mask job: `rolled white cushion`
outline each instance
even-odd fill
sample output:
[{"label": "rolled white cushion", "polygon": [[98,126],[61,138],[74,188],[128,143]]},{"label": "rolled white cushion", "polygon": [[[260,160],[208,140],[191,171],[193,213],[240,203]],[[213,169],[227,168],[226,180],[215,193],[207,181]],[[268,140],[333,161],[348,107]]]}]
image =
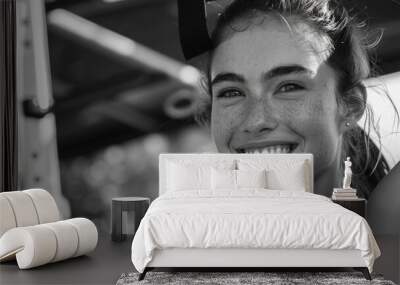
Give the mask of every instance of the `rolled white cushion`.
[{"label": "rolled white cushion", "polygon": [[17,262],[20,269],[26,269],[42,265],[50,262],[55,255],[57,246],[56,237],[52,230],[41,225],[34,226],[13,228],[6,232],[0,239],[0,261],[7,260],[16,255]]},{"label": "rolled white cushion", "polygon": [[39,223],[38,216],[33,202],[30,196],[22,191],[12,191],[8,192],[2,192],[1,195],[7,199],[10,203],[12,209],[15,216],[16,224],[17,227],[21,227],[35,225]]},{"label": "rolled white cushion", "polygon": [[67,222],[63,221],[58,222],[43,224],[43,226],[48,228],[52,230],[56,236],[57,245],[56,252],[51,262],[55,262],[73,257],[78,249],[78,245],[79,239],[78,234],[73,225]]},{"label": "rolled white cushion", "polygon": [[85,254],[95,249],[97,245],[98,239],[98,234],[97,229],[93,222],[87,219],[83,218],[75,218],[64,221],[74,226],[78,234],[78,247],[74,255],[74,257]]},{"label": "rolled white cushion", "polygon": [[33,202],[36,209],[37,215],[38,213],[39,224],[54,222],[60,220],[60,214],[58,208],[54,199],[50,193],[45,190],[41,189],[31,189],[22,191],[29,195]]},{"label": "rolled white cushion", "polygon": [[0,195],[0,237],[7,231],[17,226],[16,224],[16,220],[14,215],[13,210],[8,199]]},{"label": "rolled white cushion", "polygon": [[82,217],[63,221],[26,227],[19,227],[8,230],[0,239],[0,261],[4,261],[16,257],[18,265],[20,269],[26,269],[61,260],[85,254],[95,249],[98,239],[97,227],[89,220]]}]

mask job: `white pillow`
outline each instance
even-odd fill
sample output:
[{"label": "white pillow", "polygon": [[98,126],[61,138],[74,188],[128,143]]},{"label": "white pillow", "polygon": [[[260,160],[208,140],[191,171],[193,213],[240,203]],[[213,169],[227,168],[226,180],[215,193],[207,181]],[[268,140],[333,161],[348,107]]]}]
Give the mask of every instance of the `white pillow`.
[{"label": "white pillow", "polygon": [[237,169],[236,166],[236,160],[232,159],[221,159],[217,155],[215,159],[209,158],[208,159],[204,158],[169,158],[166,162],[166,167],[168,167],[170,163],[182,165],[186,167],[186,166],[193,167],[212,167],[218,169]]},{"label": "white pillow", "polygon": [[214,190],[222,190],[220,189],[229,190],[235,190],[236,188],[236,170],[211,168],[211,188]]},{"label": "white pillow", "polygon": [[303,168],[294,168],[292,169],[288,169],[283,171],[277,170],[272,170],[268,171],[267,176],[268,184],[268,188],[276,190],[289,190],[307,192],[307,187]]},{"label": "white pillow", "polygon": [[237,170],[219,169],[211,168],[211,186],[213,190],[219,191],[224,190],[231,191],[238,190],[241,188],[267,188],[267,183],[266,170],[252,170],[248,171],[244,170]]},{"label": "white pillow", "polygon": [[178,191],[206,189],[210,189],[210,181],[211,183],[210,174],[210,167],[203,167],[178,164],[172,162],[168,164],[166,184],[167,191]]},{"label": "white pillow", "polygon": [[263,170],[235,170],[236,174],[237,188],[267,188],[267,172],[264,168]]},{"label": "white pillow", "polygon": [[277,190],[307,191],[311,191],[308,180],[309,172],[304,160],[288,159],[281,160],[277,159],[239,159],[237,162],[239,170],[260,170],[267,169],[267,188]]}]

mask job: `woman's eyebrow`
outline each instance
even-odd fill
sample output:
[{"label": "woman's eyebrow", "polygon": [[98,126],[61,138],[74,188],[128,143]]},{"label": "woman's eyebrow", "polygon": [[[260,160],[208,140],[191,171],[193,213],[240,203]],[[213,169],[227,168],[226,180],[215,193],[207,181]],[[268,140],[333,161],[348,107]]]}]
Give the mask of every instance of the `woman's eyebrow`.
[{"label": "woman's eyebrow", "polygon": [[266,81],[276,77],[287,75],[295,73],[305,73],[310,75],[314,75],[314,72],[307,68],[303,66],[294,64],[296,65],[291,65],[279,66],[272,69],[267,72],[263,75],[263,79]]},{"label": "woman's eyebrow", "polygon": [[222,73],[217,74],[211,82],[211,86],[212,85],[225,81],[237,82],[244,83],[245,81],[244,77],[240,75],[233,73],[226,72],[222,72]]},{"label": "woman's eyebrow", "polygon": [[[289,65],[279,66],[272,69],[264,73],[263,78],[266,81],[272,79],[276,77],[287,75],[295,73],[303,73],[311,75],[314,75],[315,73],[309,69],[305,67],[300,65],[295,64],[293,65]],[[215,78],[211,81],[211,85],[226,81],[244,83],[245,81],[244,76],[234,73],[227,72],[223,72],[216,75]]]}]

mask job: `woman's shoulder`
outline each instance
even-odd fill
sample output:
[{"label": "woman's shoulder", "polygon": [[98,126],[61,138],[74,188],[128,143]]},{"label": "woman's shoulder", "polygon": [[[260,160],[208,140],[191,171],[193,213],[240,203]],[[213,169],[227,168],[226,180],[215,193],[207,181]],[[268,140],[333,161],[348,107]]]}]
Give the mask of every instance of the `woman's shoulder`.
[{"label": "woman's shoulder", "polygon": [[385,234],[400,234],[400,223],[398,220],[400,216],[400,162],[398,162],[390,171],[386,176],[382,178],[370,195],[368,202],[368,221],[374,232]]},{"label": "woman's shoulder", "polygon": [[[387,175],[383,177],[376,187],[373,192],[377,193],[380,191],[389,191],[388,188],[394,188],[397,194],[398,192],[400,198],[400,160],[388,173]],[[371,193],[371,197],[375,196]]]}]

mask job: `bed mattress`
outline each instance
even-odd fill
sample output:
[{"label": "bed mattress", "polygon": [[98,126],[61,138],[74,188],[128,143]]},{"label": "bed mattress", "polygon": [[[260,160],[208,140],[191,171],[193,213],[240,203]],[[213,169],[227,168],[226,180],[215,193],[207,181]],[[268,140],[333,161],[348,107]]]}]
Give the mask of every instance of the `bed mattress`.
[{"label": "bed mattress", "polygon": [[207,194],[195,190],[166,193],[154,200],[145,216],[141,222],[132,243],[132,261],[136,269],[141,273],[152,259],[156,249],[180,248],[216,249],[221,248],[272,249],[334,249],[359,250],[366,266],[371,272],[375,259],[381,254],[367,221],[360,216],[334,203],[329,199],[323,196],[305,192],[256,189],[245,190]]}]

